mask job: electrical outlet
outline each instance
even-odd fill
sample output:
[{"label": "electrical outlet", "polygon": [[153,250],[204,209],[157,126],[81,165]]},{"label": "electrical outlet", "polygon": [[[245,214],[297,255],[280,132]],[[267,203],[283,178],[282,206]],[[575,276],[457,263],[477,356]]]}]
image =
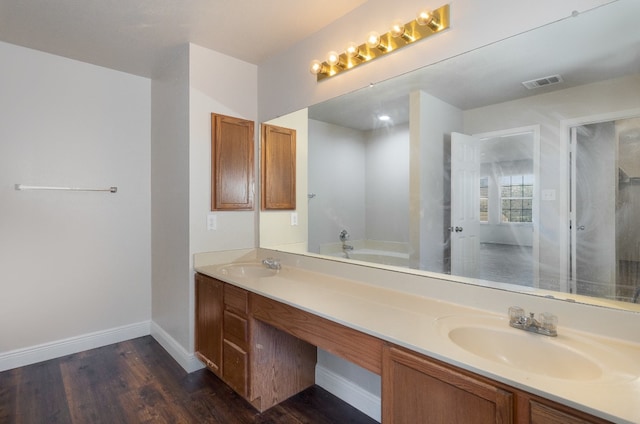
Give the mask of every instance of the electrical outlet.
[{"label": "electrical outlet", "polygon": [[292,226],[297,226],[298,224],[298,216],[297,212],[292,212],[290,217],[291,225]]},{"label": "electrical outlet", "polygon": [[554,189],[543,189],[541,195],[542,193],[542,200],[547,201],[552,201],[556,200],[556,190]]}]

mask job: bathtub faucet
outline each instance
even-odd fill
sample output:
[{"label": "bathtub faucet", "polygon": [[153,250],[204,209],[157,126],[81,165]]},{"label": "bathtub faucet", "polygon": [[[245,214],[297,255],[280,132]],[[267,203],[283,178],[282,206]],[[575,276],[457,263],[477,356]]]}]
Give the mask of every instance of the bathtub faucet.
[{"label": "bathtub faucet", "polygon": [[353,246],[346,243],[350,236],[347,230],[343,229],[339,234],[339,238],[342,243],[342,250],[346,252],[346,251],[350,251],[354,249],[354,247]]}]

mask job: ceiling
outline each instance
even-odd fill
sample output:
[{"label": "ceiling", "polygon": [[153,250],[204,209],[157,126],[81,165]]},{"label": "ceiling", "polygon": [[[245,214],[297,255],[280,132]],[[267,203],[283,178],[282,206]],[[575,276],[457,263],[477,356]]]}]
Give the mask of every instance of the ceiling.
[{"label": "ceiling", "polygon": [[[407,123],[409,114],[409,93],[420,89],[463,111],[567,88],[640,72],[640,26],[637,21],[640,11],[640,0],[620,0],[595,9],[495,43],[378,84],[310,107],[309,118],[359,130],[371,130],[389,125],[376,120],[377,115],[388,114],[394,124]],[[522,82],[560,73],[564,83],[531,90],[525,88]]]},{"label": "ceiling", "polygon": [[175,46],[190,42],[250,63],[256,64],[302,40],[362,4],[367,0],[334,0],[315,2],[296,0],[35,0],[0,0],[0,41],[30,48],[146,77],[153,77],[154,70],[166,57],[165,53]]}]

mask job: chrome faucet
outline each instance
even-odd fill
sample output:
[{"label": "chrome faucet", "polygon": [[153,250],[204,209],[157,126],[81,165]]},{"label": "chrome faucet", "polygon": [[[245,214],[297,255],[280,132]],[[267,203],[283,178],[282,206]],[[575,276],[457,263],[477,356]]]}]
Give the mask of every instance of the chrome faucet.
[{"label": "chrome faucet", "polygon": [[350,236],[347,230],[343,229],[339,234],[339,238],[342,243],[342,249],[347,255],[346,251],[350,251],[354,249],[354,247],[353,246],[346,243]]},{"label": "chrome faucet", "polygon": [[279,260],[270,257],[263,260],[262,261],[262,262],[266,267],[270,269],[279,270],[281,269],[281,265],[279,261]]},{"label": "chrome faucet", "polygon": [[535,314],[531,313],[527,316],[525,312],[522,308],[515,306],[509,307],[509,324],[511,327],[535,333],[553,337],[557,336],[557,316],[547,312],[539,314],[538,319],[535,318]]}]

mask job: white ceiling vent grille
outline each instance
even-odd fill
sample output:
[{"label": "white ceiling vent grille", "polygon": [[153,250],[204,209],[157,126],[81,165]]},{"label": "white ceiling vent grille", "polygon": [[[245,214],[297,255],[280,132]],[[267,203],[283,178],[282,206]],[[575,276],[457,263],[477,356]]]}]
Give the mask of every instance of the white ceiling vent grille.
[{"label": "white ceiling vent grille", "polygon": [[561,75],[555,74],[557,75],[548,76],[527,81],[521,83],[528,89],[533,89],[547,86],[563,82]]}]

